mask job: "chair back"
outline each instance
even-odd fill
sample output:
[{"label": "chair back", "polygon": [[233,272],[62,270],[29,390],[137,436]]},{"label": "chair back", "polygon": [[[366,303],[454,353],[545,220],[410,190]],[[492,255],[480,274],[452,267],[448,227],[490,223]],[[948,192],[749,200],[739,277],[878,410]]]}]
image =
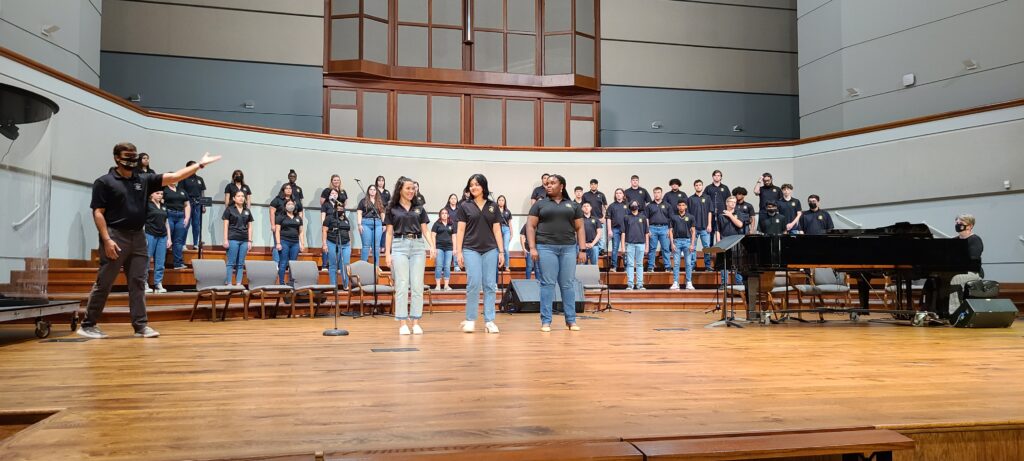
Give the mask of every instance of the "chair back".
[{"label": "chair back", "polygon": [[601,284],[600,278],[600,274],[598,266],[594,264],[576,264],[576,279],[584,285],[597,285]]},{"label": "chair back", "polygon": [[196,282],[196,289],[199,290],[215,286],[223,286],[226,272],[226,264],[224,260],[220,259],[192,259],[193,273]]},{"label": "chair back", "polygon": [[787,273],[782,271],[777,271],[774,278],[773,283],[773,287],[775,288],[788,286],[788,282]]},{"label": "chair back", "polygon": [[358,286],[370,286],[374,284],[374,273],[375,269],[374,265],[366,261],[361,260],[351,263],[348,267],[349,275],[356,277],[351,279],[350,283],[354,283],[358,279]]},{"label": "chair back", "polygon": [[249,284],[249,289],[254,289],[266,286],[277,285],[278,269],[277,264],[273,261],[249,260],[245,262],[246,273]]},{"label": "chair back", "polygon": [[288,262],[291,273],[291,278],[294,287],[299,287],[315,285],[319,285],[319,272],[315,262],[311,261],[290,260]]},{"label": "chair back", "polygon": [[815,268],[813,271],[814,285],[845,285],[846,273],[838,272],[830,268]]}]

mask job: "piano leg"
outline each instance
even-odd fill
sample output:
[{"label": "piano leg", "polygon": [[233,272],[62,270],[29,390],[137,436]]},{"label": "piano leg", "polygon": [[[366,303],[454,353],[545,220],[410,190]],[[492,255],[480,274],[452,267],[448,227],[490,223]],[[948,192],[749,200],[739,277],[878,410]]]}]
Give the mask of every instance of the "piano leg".
[{"label": "piano leg", "polygon": [[857,279],[857,287],[860,306],[863,309],[868,309],[869,304],[870,286],[866,281],[862,279]]}]

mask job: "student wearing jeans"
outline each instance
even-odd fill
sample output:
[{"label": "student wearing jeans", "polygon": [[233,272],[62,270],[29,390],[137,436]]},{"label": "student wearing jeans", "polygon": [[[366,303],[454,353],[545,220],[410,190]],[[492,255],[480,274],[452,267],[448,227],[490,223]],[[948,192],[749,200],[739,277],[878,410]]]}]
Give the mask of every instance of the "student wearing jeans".
[{"label": "student wearing jeans", "polygon": [[[330,202],[326,202],[323,211],[327,212],[321,227],[323,246],[322,250],[327,257],[328,264],[329,280],[331,285],[338,286],[337,275],[341,271],[342,282],[341,286],[348,290],[349,284],[347,270],[351,257],[350,233],[351,229],[350,222],[345,212],[345,202],[341,200],[335,200]],[[333,204],[332,208],[325,207]]]},{"label": "student wearing jeans", "polygon": [[455,225],[450,218],[450,213],[447,207],[440,210],[439,214],[439,218],[434,224],[431,230],[433,240],[436,246],[436,255],[434,273],[436,284],[435,290],[441,290],[443,281],[443,289],[447,291],[452,290],[449,284],[451,276],[451,264],[453,256],[453,245],[452,238],[456,229]]},{"label": "student wearing jeans", "polygon": [[368,261],[372,254],[374,258],[374,265],[379,266],[379,244],[383,230],[381,218],[384,212],[384,203],[376,185],[372,185],[367,188],[365,197],[359,203],[357,210],[357,229],[360,229],[362,246],[360,257],[361,261]]},{"label": "student wearing jeans", "polygon": [[586,255],[586,259],[585,264],[595,265],[599,263],[599,253],[600,249],[599,244],[602,233],[602,220],[592,214],[592,205],[588,202],[583,202],[582,208],[583,216],[584,230],[586,245],[583,249]]},{"label": "student wearing jeans", "polygon": [[510,225],[512,218],[512,214],[507,207],[507,200],[504,195],[499,195],[496,201],[499,213],[499,222],[502,234],[504,269],[509,270],[510,266],[509,251],[510,247],[511,235]]},{"label": "student wearing jeans", "polygon": [[649,242],[648,265],[648,272],[654,272],[655,268],[656,258],[659,247],[662,257],[664,270],[667,270],[671,264],[670,253],[671,241],[669,237],[669,219],[673,210],[669,208],[669,204],[663,200],[662,191],[661,187],[654,187],[654,200],[649,203],[645,209],[645,213],[648,219],[650,236]]},{"label": "student wearing jeans", "polygon": [[285,274],[289,266],[288,261],[297,260],[300,252],[306,248],[302,238],[305,228],[302,216],[298,214],[296,202],[291,199],[285,201],[283,213],[277,214],[275,229],[276,248],[279,254],[278,267],[280,285],[285,283]]},{"label": "student wearing jeans", "polygon": [[610,272],[616,272],[618,267],[619,254],[625,249],[620,248],[624,219],[629,213],[629,205],[625,200],[624,192],[620,187],[614,191],[614,202],[607,207],[607,221],[608,237],[611,243],[610,247]]},{"label": "student wearing jeans", "polygon": [[465,312],[465,319],[461,324],[463,332],[472,333],[475,329],[475,321],[478,315],[480,293],[483,292],[483,304],[485,327],[486,333],[500,333],[495,321],[495,304],[498,268],[502,266],[504,254],[499,212],[497,204],[489,199],[490,194],[487,178],[481,174],[474,174],[468,179],[465,191],[469,193],[469,199],[458,204],[456,237],[453,244],[456,260],[465,270],[467,277]]},{"label": "student wearing jeans", "polygon": [[233,198],[233,203],[226,207],[222,215],[223,227],[224,245],[227,251],[226,274],[224,285],[233,285],[237,273],[237,283],[242,285],[242,278],[246,255],[252,241],[252,227],[250,223],[254,221],[250,211],[245,205],[246,197],[243,191],[236,191]]},{"label": "student wearing jeans", "polygon": [[524,224],[520,231],[520,242],[525,254],[525,279],[529,280],[532,274],[535,279],[540,280],[540,269],[539,264],[536,264],[530,256],[530,248],[526,236],[526,224]]},{"label": "student wearing jeans", "polygon": [[695,217],[687,211],[688,206],[686,200],[676,203],[676,213],[672,215],[669,231],[669,236],[672,242],[673,264],[673,283],[669,289],[676,290],[680,289],[679,282],[680,256],[685,266],[685,285],[687,290],[693,290],[692,279],[692,273],[696,258],[695,254],[696,232],[697,226]]},{"label": "student wearing jeans", "polygon": [[[385,261],[392,270],[395,293],[395,319],[401,323],[399,335],[423,334],[423,330],[419,323],[423,310],[424,272],[426,257],[425,250],[429,249],[430,257],[435,257],[435,246],[430,236],[429,219],[423,207],[414,203],[417,192],[413,180],[401,176],[397,182],[384,216],[385,231],[387,236],[385,243]],[[412,324],[411,331],[409,325],[410,319]]]},{"label": "student wearing jeans", "polygon": [[182,269],[186,268],[183,257],[183,251],[191,214],[191,209],[188,196],[183,189],[177,187],[177,183],[172,183],[164,187],[164,203],[167,210],[168,218],[171,231],[169,236],[172,244],[173,266],[176,269]]},{"label": "student wearing jeans", "polygon": [[[704,266],[706,270],[712,266],[711,255],[707,250],[711,245],[711,239],[714,199],[705,189],[702,181],[699,179],[693,182],[695,194],[687,198],[687,211],[694,217],[695,239],[699,239],[704,251]],[[694,253],[693,257],[695,262],[696,255]]]},{"label": "student wearing jeans", "polygon": [[623,224],[621,248],[624,248],[626,263],[626,276],[627,290],[638,289],[643,290],[643,258],[647,251],[650,235],[648,222],[645,216],[640,213],[640,207],[638,201],[631,201],[629,205],[630,214],[625,217]]},{"label": "student wearing jeans", "polygon": [[154,284],[153,288],[146,287],[146,293],[163,293],[167,291],[162,285],[165,261],[167,250],[172,246],[168,237],[171,233],[169,223],[167,219],[167,210],[162,206],[163,190],[158,190],[150,194],[150,199],[147,205],[147,210],[145,228],[148,255],[154,266]]},{"label": "student wearing jeans", "polygon": [[583,213],[579,205],[571,201],[565,187],[567,181],[560,175],[554,174],[549,176],[546,186],[547,197],[534,203],[530,210],[527,222],[527,238],[531,248],[531,257],[541,265],[540,313],[542,332],[551,332],[553,304],[556,284],[560,290],[566,326],[571,331],[580,331],[576,321],[575,298],[576,264],[585,261],[585,254],[582,249],[586,247],[583,220]]}]

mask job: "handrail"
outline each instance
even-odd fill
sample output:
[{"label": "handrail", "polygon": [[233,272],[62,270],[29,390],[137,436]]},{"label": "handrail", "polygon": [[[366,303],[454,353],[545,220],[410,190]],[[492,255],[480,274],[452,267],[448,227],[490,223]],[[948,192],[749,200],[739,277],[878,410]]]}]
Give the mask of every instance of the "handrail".
[{"label": "handrail", "polygon": [[155,111],[143,108],[71,76],[4,47],[0,46],[0,55],[10,59],[135,112],[153,118],[215,127],[306,138],[412,147],[512,151],[540,151],[610,153],[615,152],[656,152],[697,151],[775,147],[789,147],[885,130],[1020,106],[1024,106],[1024,98],[896,121],[795,140],[737,144],[724,144],[692,146],[648,147],[594,147],[590,148],[523,146],[498,146],[436,143],[360,138],[255,126],[237,123],[218,121]]},{"label": "handrail", "polygon": [[854,221],[842,214],[837,211],[832,211],[831,213],[852,226],[857,229],[862,229],[863,225]]},{"label": "handrail", "polygon": [[16,222],[12,223],[12,228],[16,231],[22,227],[38,212],[40,208],[40,204],[37,203],[33,209],[22,219]]}]

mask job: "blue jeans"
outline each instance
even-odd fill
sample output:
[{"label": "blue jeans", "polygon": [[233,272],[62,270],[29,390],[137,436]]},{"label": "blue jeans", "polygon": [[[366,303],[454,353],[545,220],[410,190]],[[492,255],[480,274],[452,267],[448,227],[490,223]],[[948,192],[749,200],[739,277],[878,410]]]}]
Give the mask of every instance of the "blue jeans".
[{"label": "blue jeans", "polygon": [[198,246],[201,239],[202,221],[204,208],[195,201],[190,201],[191,210],[192,214],[190,218],[189,228],[190,228],[194,245]]},{"label": "blue jeans", "polygon": [[504,267],[509,269],[510,265],[509,252],[509,248],[511,236],[511,232],[510,227],[505,225],[500,225],[503,241],[503,245]]},{"label": "blue jeans", "polygon": [[[728,273],[724,269],[720,271],[721,275],[721,282],[722,286],[726,286],[728,279]],[[737,272],[735,273],[734,282],[735,285],[743,285],[744,281],[743,277]]]},{"label": "blue jeans", "polygon": [[621,242],[621,238],[622,232],[621,228],[612,228],[611,251],[610,262],[612,270],[617,270],[618,265],[619,253]]},{"label": "blue jeans", "polygon": [[154,264],[154,285],[161,285],[164,272],[165,261],[167,250],[166,246],[167,236],[158,237],[146,233],[147,249],[147,253],[150,259]]},{"label": "blue jeans", "polygon": [[670,266],[670,241],[668,237],[668,225],[652,225],[650,228],[650,234],[648,258],[648,272],[653,272],[655,267],[656,258],[657,252],[656,248],[660,247],[661,252],[664,265],[666,269]]},{"label": "blue jeans", "polygon": [[[379,259],[380,243],[381,237],[384,233],[381,220],[374,218],[364,218],[362,221],[362,229],[361,236],[362,244],[360,257],[362,261],[368,261],[371,254],[374,255],[375,265],[379,265]],[[376,240],[374,237],[376,234]]]},{"label": "blue jeans", "polygon": [[280,254],[278,263],[279,281],[280,284],[285,284],[285,274],[288,268],[288,261],[297,260],[300,248],[299,241],[294,242],[282,240],[280,243],[282,248]]},{"label": "blue jeans", "polygon": [[560,290],[566,325],[576,324],[575,292],[577,245],[558,245],[538,244],[539,262],[542,269],[540,277],[540,315],[542,324],[548,324],[552,322],[553,305],[556,283]]},{"label": "blue jeans", "polygon": [[526,266],[525,279],[529,280],[531,277],[531,272],[534,278],[540,280],[540,265],[534,262],[528,251],[526,254]]},{"label": "blue jeans", "polygon": [[187,233],[187,229],[184,222],[185,215],[183,211],[167,210],[168,218],[168,222],[170,226],[170,236],[172,243],[173,267],[180,267],[185,265],[183,259],[183,249]]},{"label": "blue jeans", "polygon": [[351,243],[339,244],[327,241],[328,250],[325,254],[328,260],[329,276],[330,284],[337,286],[337,275],[339,271],[341,272],[343,288],[349,285],[347,270],[351,257]]},{"label": "blue jeans", "polygon": [[687,238],[681,239],[674,239],[676,250],[673,254],[673,283],[678,284],[679,282],[680,257],[681,255],[685,265],[685,283],[692,283],[692,273],[696,259],[696,252],[690,250],[691,239]]},{"label": "blue jeans", "polygon": [[[700,240],[702,251],[703,251],[704,265],[705,269],[711,268],[711,254],[707,250],[711,245],[711,234],[705,230],[698,229],[696,232],[696,240]],[[696,257],[696,252],[692,256],[695,265]]]},{"label": "blue jeans", "polygon": [[272,227],[270,234],[271,238],[272,260],[279,264],[280,260],[279,252],[276,247],[277,243],[276,234]]},{"label": "blue jeans", "polygon": [[599,258],[599,254],[600,250],[599,246],[596,245],[590,249],[586,250],[586,257],[585,264],[598,264]]},{"label": "blue jeans", "polygon": [[475,321],[478,315],[479,298],[481,290],[483,291],[484,322],[492,322],[495,317],[495,306],[497,283],[497,266],[498,252],[495,248],[482,254],[467,248],[463,248],[463,257],[467,279],[465,313],[466,321]]},{"label": "blue jeans", "polygon": [[229,246],[227,252],[225,285],[230,285],[234,279],[235,274],[237,274],[237,283],[242,285],[242,278],[246,254],[248,247],[248,242],[240,240],[229,240]]},{"label": "blue jeans", "polygon": [[631,287],[641,288],[644,286],[643,281],[643,267],[644,243],[626,243],[625,259],[626,273],[626,281],[627,287]]},{"label": "blue jeans", "polygon": [[426,243],[423,238],[416,239],[394,238],[392,244],[392,266],[391,270],[394,278],[395,300],[395,320],[421,319],[423,310],[424,276]]},{"label": "blue jeans", "polygon": [[451,262],[453,258],[453,250],[449,249],[437,249],[437,252],[435,260],[434,276],[436,281],[447,280],[451,279]]}]

